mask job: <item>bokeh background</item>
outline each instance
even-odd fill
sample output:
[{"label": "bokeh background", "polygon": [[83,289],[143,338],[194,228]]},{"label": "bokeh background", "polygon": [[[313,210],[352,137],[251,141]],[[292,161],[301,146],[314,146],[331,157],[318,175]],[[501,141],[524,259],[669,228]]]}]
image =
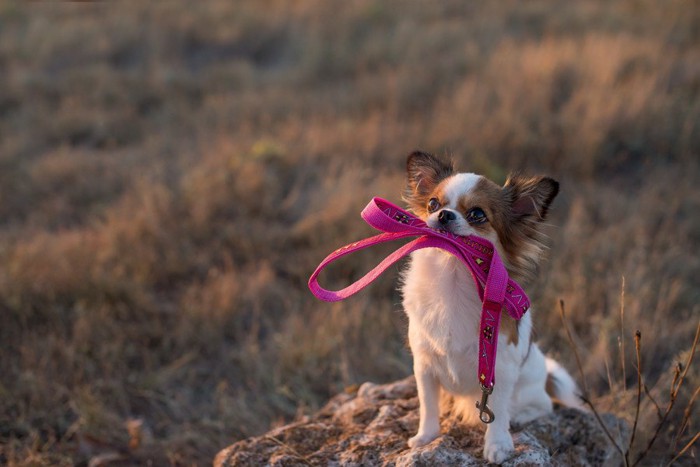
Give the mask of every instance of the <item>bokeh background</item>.
[{"label": "bokeh background", "polygon": [[[462,2],[309,1],[36,3],[2,2],[0,13],[0,465],[85,465],[90,461],[189,465],[208,464],[225,445],[312,412],[334,394],[366,381],[387,382],[411,373],[411,356],[405,344],[406,323],[396,288],[398,266],[361,294],[337,305],[319,302],[307,291],[306,280],[320,260],[334,248],[372,233],[358,213],[373,195],[400,202],[406,154],[417,148],[455,159],[459,169],[481,173],[502,183],[510,170],[553,175],[563,187],[551,210],[549,259],[530,286],[539,343],[581,380],[557,310],[563,298],[589,388],[599,408],[632,419],[636,400],[634,332],[639,329],[645,389],[664,410],[675,365],[687,359],[700,314],[700,7],[693,1]],[[691,405],[689,425],[679,436],[685,408],[700,380],[694,366],[647,461],[664,463],[698,431],[697,409]],[[323,277],[325,286],[341,286],[368,270],[387,249],[353,257]],[[644,394],[636,453],[645,449],[659,417],[650,397]],[[683,458],[692,464],[696,447]]]}]

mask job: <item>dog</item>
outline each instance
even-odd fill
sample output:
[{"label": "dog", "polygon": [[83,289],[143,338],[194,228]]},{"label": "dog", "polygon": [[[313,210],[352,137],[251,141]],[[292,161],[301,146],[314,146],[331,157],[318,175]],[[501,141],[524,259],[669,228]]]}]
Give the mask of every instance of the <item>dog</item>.
[{"label": "dog", "polygon": [[[440,249],[429,248],[413,252],[409,265],[402,274],[401,287],[404,310],[408,317],[408,339],[413,356],[420,408],[419,432],[407,442],[411,448],[423,446],[440,436],[441,391],[445,391],[452,402],[452,410],[467,424],[481,424],[474,402],[482,396],[477,376],[479,328],[482,304],[469,270],[456,257]],[[559,189],[559,183],[550,177],[511,175],[502,187],[482,176],[471,173],[456,173],[452,163],[423,152],[414,152],[407,157],[407,184],[404,198],[410,210],[431,227],[462,236],[475,235],[485,238],[493,244],[502,258],[510,277],[520,283],[534,276],[545,246],[540,228]],[[489,403],[496,418],[486,428],[483,454],[487,461],[500,464],[513,454],[514,447],[509,424],[523,424],[553,411],[552,397],[567,406],[583,408],[578,389],[571,376],[556,362],[546,357],[531,339],[532,311],[517,321],[502,312],[496,359],[496,382]]]}]

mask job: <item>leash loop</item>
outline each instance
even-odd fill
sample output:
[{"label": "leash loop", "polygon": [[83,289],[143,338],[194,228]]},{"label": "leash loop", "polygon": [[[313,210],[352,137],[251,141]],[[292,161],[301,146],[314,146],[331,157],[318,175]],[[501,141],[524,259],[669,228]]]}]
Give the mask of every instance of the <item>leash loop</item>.
[{"label": "leash loop", "polygon": [[479,409],[479,417],[482,422],[486,424],[492,423],[495,419],[495,415],[488,406],[487,404],[489,396],[493,391],[493,387],[488,388],[482,385],[481,384],[482,396],[481,401],[477,401],[476,404],[477,409]]}]

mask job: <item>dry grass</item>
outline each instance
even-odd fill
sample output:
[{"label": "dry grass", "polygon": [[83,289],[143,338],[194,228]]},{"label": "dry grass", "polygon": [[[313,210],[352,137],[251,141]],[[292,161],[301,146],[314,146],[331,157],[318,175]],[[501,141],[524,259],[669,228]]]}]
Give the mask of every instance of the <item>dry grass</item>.
[{"label": "dry grass", "polygon": [[[637,394],[633,331],[639,329],[644,337],[641,354],[648,393],[661,402],[671,383],[676,362],[687,359],[699,314],[700,234],[700,12],[691,1],[651,2],[433,2],[318,2],[234,2],[82,4],[6,4],[0,7],[0,377],[0,463],[74,465],[111,456],[138,463],[208,464],[219,448],[318,407],[329,395],[365,380],[387,381],[410,373],[410,357],[404,345],[405,325],[391,273],[351,301],[331,305],[317,302],[305,288],[308,275],[329,250],[370,233],[357,214],[372,195],[399,200],[405,155],[416,147],[455,157],[459,166],[503,181],[509,169],[548,173],[560,179],[563,190],[553,209],[550,258],[531,290],[541,344],[573,370],[574,360],[555,310],[564,298],[591,394],[599,406],[633,419]],[[688,374],[668,423],[647,460],[663,464],[698,431],[697,416],[689,416],[684,433],[672,446],[700,377],[696,366]],[[325,284],[342,284],[368,269],[377,258],[360,254],[324,278]],[[636,445],[643,447],[652,435],[657,415],[652,403],[640,416]],[[621,282],[625,279],[624,327],[620,328]],[[677,462],[697,460],[697,447],[691,447]]]}]

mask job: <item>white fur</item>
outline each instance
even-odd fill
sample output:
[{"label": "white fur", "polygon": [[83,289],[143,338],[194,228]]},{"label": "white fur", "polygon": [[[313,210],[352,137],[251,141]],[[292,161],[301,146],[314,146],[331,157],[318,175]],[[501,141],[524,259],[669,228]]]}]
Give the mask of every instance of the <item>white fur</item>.
[{"label": "white fur", "polygon": [[478,182],[482,177],[479,175],[472,173],[458,173],[448,179],[445,184],[444,193],[447,199],[454,201],[458,199],[461,194],[472,191]]},{"label": "white fur", "polygon": [[[443,389],[455,396],[455,407],[461,408],[463,418],[466,423],[481,425],[475,403],[482,396],[477,378],[477,360],[481,302],[469,271],[458,259],[446,252],[436,249],[414,251],[409,267],[403,274],[403,305],[409,319],[408,337],[414,360],[414,367],[420,404],[420,419],[418,433],[407,442],[412,447],[423,446],[440,435],[439,408],[440,391]],[[518,345],[509,344],[507,335],[499,335],[496,363],[496,384],[487,404],[495,414],[495,421],[488,425],[485,434],[484,457],[490,462],[501,463],[513,454],[514,445],[509,430],[511,422],[522,424],[552,411],[552,402],[545,390],[547,371],[544,354],[530,340],[532,319],[530,310],[520,321]],[[442,208],[452,209],[460,194],[472,189],[480,177],[473,174],[457,174],[448,181],[444,192],[450,203]],[[465,221],[452,230],[462,235],[473,233]],[[437,212],[428,217],[428,223],[436,226]],[[489,239],[499,247],[496,235]]]}]

